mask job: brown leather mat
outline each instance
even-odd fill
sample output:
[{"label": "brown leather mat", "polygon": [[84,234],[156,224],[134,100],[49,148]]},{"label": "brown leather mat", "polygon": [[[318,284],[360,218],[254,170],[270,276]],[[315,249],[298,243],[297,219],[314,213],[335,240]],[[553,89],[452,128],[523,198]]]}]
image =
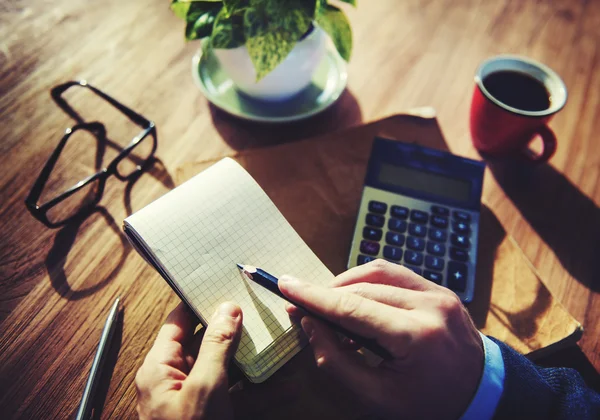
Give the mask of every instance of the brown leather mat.
[{"label": "brown leather mat", "polygon": [[[396,115],[369,124],[314,138],[267,148],[244,151],[231,156],[243,166],[258,182],[294,228],[333,273],[337,274],[345,270],[367,164],[373,139],[376,135],[444,150],[449,150],[436,120],[409,115]],[[519,351],[532,357],[578,340],[582,332],[581,326],[551,294],[514,240],[508,236],[492,211],[483,203],[481,211],[480,236],[475,297],[469,309],[478,327],[486,334],[501,339]],[[280,410],[275,407],[267,412],[265,418],[336,418],[356,418],[360,413],[345,393],[314,368],[309,351],[304,351],[268,382],[292,380],[304,388],[297,401]],[[176,181],[181,183],[211,165],[214,161],[187,163],[177,170]]]}]

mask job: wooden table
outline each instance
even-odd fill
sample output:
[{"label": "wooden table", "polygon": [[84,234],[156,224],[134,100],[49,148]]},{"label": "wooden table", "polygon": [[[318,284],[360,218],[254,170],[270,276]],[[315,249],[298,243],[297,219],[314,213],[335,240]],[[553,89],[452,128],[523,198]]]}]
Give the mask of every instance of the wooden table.
[{"label": "wooden table", "polygon": [[[169,10],[167,0],[89,2],[81,0],[49,2],[13,2],[1,5],[0,46],[1,229],[0,260],[0,411],[3,417],[43,418],[74,415],[108,308],[118,294],[125,299],[124,324],[118,332],[118,360],[102,391],[106,394],[102,417],[131,417],[135,408],[134,375],[167,313],[176,305],[177,298],[155,272],[132,251],[121,232],[122,219],[174,187],[174,171],[185,162],[214,157],[234,149],[258,147],[351,126],[417,106],[433,105],[452,151],[476,158],[470,139],[467,121],[474,72],[480,60],[498,53],[521,53],[551,65],[564,79],[570,92],[567,107],[551,122],[560,144],[552,161],[515,183],[514,174],[488,170],[483,195],[508,233],[513,235],[553,292],[586,328],[580,346],[592,365],[600,369],[600,189],[600,150],[598,143],[600,104],[600,3],[591,1],[416,1],[380,0],[374,3],[362,2],[358,10],[346,8],[354,29],[355,46],[349,69],[349,86],[336,107],[305,123],[273,128],[238,121],[209,106],[191,80],[190,61],[199,44],[183,42],[183,25]],[[157,123],[160,161],[135,182],[123,183],[111,177],[99,209],[83,222],[55,230],[47,229],[27,213],[23,201],[43,164],[56,145],[65,128],[75,123],[52,102],[48,90],[62,82],[83,77]],[[94,168],[96,144],[90,139],[70,143],[49,187],[58,191]],[[81,98],[88,117],[109,124],[118,121],[110,111]],[[118,145],[129,140],[130,127],[118,123],[108,136]],[[111,146],[104,152],[104,165],[117,154]]]}]

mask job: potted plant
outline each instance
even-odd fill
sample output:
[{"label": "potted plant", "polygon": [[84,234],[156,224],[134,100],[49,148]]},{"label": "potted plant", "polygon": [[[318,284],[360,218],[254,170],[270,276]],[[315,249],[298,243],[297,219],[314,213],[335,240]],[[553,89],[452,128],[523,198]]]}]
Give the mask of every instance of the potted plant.
[{"label": "potted plant", "polygon": [[[216,0],[210,1],[172,0],[171,7],[175,14],[186,21],[185,36],[187,40],[203,39],[203,54],[214,53],[223,69],[239,90],[253,97],[268,100],[284,100],[296,94],[306,87],[324,54],[328,34],[339,54],[345,61],[349,60],[352,47],[352,34],[350,25],[343,11],[326,0]],[[354,5],[356,0],[339,0]]]}]

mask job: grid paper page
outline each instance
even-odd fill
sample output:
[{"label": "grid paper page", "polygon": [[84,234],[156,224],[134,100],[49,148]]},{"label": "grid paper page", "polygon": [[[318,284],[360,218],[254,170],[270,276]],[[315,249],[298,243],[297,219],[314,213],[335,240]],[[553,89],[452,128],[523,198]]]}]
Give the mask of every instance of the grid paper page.
[{"label": "grid paper page", "polygon": [[[237,268],[236,263],[248,264],[260,267],[276,276],[287,274],[318,283],[327,283],[333,276],[293,229],[260,187],[245,170],[234,161],[226,158],[126,219],[125,223],[134,229],[137,237],[141,238],[205,324],[219,304],[225,301],[232,301],[240,305],[244,314],[242,338],[235,358],[239,365],[261,374],[299,348],[301,341],[288,337],[297,335],[284,308],[284,301],[260,286],[246,279]],[[267,347],[268,361],[260,356]]]}]

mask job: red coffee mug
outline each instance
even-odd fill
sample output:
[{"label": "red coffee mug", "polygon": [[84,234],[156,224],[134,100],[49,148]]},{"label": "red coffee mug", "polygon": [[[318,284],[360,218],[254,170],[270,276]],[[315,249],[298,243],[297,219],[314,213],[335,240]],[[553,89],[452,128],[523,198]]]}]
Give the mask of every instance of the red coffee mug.
[{"label": "red coffee mug", "polygon": [[[475,78],[475,84],[470,113],[470,128],[474,146],[482,153],[489,156],[507,156],[519,154],[523,154],[530,160],[536,162],[545,162],[554,154],[557,144],[555,135],[547,125],[551,118],[564,107],[567,97],[567,89],[561,78],[550,68],[536,61],[518,56],[502,55],[485,60],[478,68]],[[486,85],[489,76],[499,72],[514,72],[527,75],[541,83],[545,88],[548,94],[549,105],[546,109],[538,110],[519,109],[515,103],[511,106],[492,94]],[[528,145],[538,135],[543,139],[543,151],[536,155],[530,152]],[[504,86],[500,89],[511,89],[511,86]]]}]

